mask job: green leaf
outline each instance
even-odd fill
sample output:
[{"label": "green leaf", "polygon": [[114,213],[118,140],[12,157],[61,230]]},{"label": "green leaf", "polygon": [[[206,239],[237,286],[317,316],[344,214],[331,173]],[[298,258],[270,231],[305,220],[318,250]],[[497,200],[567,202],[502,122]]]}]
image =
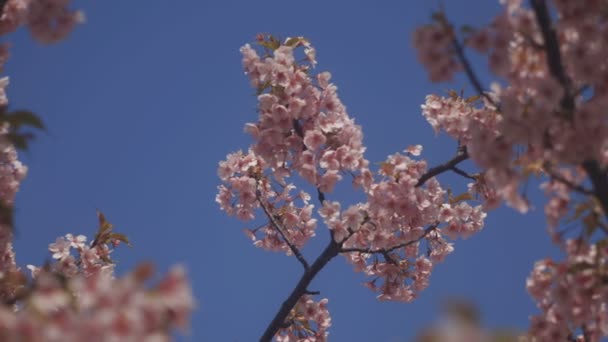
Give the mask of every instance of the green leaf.
[{"label": "green leaf", "polygon": [[466,99],[465,98],[465,102],[469,104],[473,103],[477,101],[481,98],[481,95],[475,95],[471,96]]},{"label": "green leaf", "polygon": [[455,204],[468,200],[472,200],[473,198],[472,194],[468,192],[465,192],[451,199],[450,200],[450,204]]},{"label": "green leaf", "polygon": [[126,244],[131,247],[131,245],[128,238],[125,234],[119,233],[111,233],[109,236],[109,238],[113,240],[117,240],[122,242]]},{"label": "green leaf", "polygon": [[257,87],[256,91],[256,95],[258,95],[262,94],[265,90],[269,88],[271,84],[271,81],[267,81],[261,85]]},{"label": "green leaf", "polygon": [[303,40],[303,37],[291,37],[293,38],[289,38],[285,43],[286,46],[290,46],[291,47],[295,46]]},{"label": "green leaf", "polygon": [[24,110],[9,112],[5,119],[6,121],[16,128],[23,126],[28,126],[42,130],[45,130],[45,126],[40,117],[33,112]]},{"label": "green leaf", "polygon": [[7,134],[7,137],[10,143],[11,142],[15,147],[16,148],[22,150],[27,150],[29,146],[29,141],[33,139],[33,134],[28,133],[24,133],[20,134],[18,133],[12,132]]},{"label": "green leaf", "polygon": [[465,34],[474,33],[476,31],[475,27],[474,27],[470,25],[462,25],[460,29],[461,33]]}]

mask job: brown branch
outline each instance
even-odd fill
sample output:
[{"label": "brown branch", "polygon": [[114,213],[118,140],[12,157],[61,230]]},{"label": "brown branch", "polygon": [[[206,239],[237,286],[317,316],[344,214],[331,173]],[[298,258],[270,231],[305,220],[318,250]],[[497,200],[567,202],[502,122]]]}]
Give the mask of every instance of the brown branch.
[{"label": "brown branch", "polygon": [[430,179],[442,173],[453,169],[457,165],[465,160],[467,160],[469,157],[466,146],[459,146],[456,156],[447,162],[434,167],[430,169],[424,174],[420,178],[415,186],[418,187],[422,186],[426,182]]},{"label": "brown branch", "polygon": [[271,213],[269,209],[265,203],[264,203],[260,197],[259,190],[257,190],[257,199],[264,212],[271,222],[274,227],[279,233],[284,241],[288,246],[296,258],[302,265],[305,271],[309,269],[309,264],[296,246],[292,244],[288,238],[283,231],[283,227],[281,225],[277,220],[273,213]]},{"label": "brown branch", "polygon": [[455,173],[463,177],[476,181],[478,179],[474,176],[476,175],[472,175],[461,169],[455,166],[453,166],[450,170]]},{"label": "brown branch", "polygon": [[464,53],[464,50],[460,42],[455,35],[452,44],[457,56],[464,69],[466,75],[472,85],[479,95],[482,96],[491,104],[496,108],[499,108],[498,104],[484,91],[480,81],[473,69],[468,59]]},{"label": "brown branch", "polygon": [[426,228],[423,235],[416,239],[388,248],[375,249],[367,248],[340,248],[339,253],[347,253],[356,252],[368,254],[380,254],[385,255],[397,249],[405,247],[411,245],[420,241],[425,238],[433,231],[438,227],[439,223],[438,222]]},{"label": "brown branch", "polygon": [[[303,294],[312,293],[318,294],[318,291],[311,291],[307,290],[310,283],[326,264],[340,253],[353,252],[366,252],[362,250],[348,249],[342,249],[342,245],[348,238],[340,242],[336,242],[333,237],[333,233],[330,229],[330,242],[312,265],[308,266],[304,258],[299,258],[301,255],[298,249],[287,240],[282,233],[280,226],[268,209],[259,199],[259,193],[257,198],[269,219],[270,218],[272,223],[281,234],[298,260],[304,265],[305,271],[287,299],[283,302],[279,310],[262,335],[259,341],[266,342],[270,342],[279,330],[286,327],[286,318]],[[449,170],[459,173],[459,169],[455,169],[459,163],[469,158],[467,151],[465,146],[460,146],[456,156],[451,160],[445,163],[430,169],[417,181],[416,188],[424,185],[429,179]],[[386,256],[393,250],[415,243],[416,241],[410,241],[403,244],[382,251],[380,250],[371,250],[367,253],[381,253]],[[437,228],[438,223],[428,227],[423,235],[417,241],[419,241],[427,236],[433,230]],[[299,136],[303,136],[302,128],[298,121],[294,121],[294,130]],[[325,194],[317,187],[318,198],[322,205],[325,200]],[[350,237],[355,232],[351,232]]]},{"label": "brown branch", "polygon": [[473,69],[469,61],[464,52],[462,45],[455,34],[452,26],[447,19],[442,8],[440,15],[439,22],[443,27],[446,32],[452,32],[453,34],[452,45],[460,62],[464,69],[466,75],[472,85],[479,95],[484,97],[490,104],[497,108],[499,107],[497,103],[484,91],[480,81]]},{"label": "brown branch", "polygon": [[550,168],[544,167],[543,166],[543,170],[551,177],[551,179],[559,182],[565,185],[571,189],[571,190],[576,191],[582,194],[587,195],[594,195],[593,191],[582,186],[574,183],[564,177],[558,173],[554,172]]},{"label": "brown branch", "polygon": [[314,278],[325,265],[338,254],[340,247],[341,246],[332,239],[327,246],[311,266],[306,270],[289,296],[282,304],[279,310],[271,322],[268,326],[260,339],[261,342],[270,342],[275,335],[284,325],[286,319],[292,309],[296,304],[302,295],[306,294],[308,286]]},{"label": "brown branch", "polygon": [[599,163],[595,160],[588,160],[584,161],[582,165],[584,169],[589,177],[594,188],[593,193],[600,203],[603,209],[604,215],[608,217],[608,179],[605,171],[601,169]]}]

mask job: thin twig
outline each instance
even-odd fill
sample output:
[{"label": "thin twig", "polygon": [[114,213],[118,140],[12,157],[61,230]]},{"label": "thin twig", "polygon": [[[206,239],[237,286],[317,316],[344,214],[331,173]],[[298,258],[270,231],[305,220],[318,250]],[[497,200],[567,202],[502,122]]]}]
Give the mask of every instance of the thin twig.
[{"label": "thin twig", "polygon": [[477,180],[477,178],[473,175],[472,175],[461,169],[455,166],[453,166],[450,170],[459,175],[472,180]]},{"label": "thin twig", "polygon": [[291,251],[304,268],[305,271],[309,269],[309,264],[296,246],[292,244],[288,238],[283,231],[283,228],[274,215],[272,214],[267,206],[261,198],[258,189],[257,199],[265,214],[270,220],[272,224],[279,233],[286,244],[287,244]]},{"label": "thin twig", "polygon": [[454,49],[459,60],[462,65],[467,76],[470,82],[479,95],[482,96],[491,104],[496,108],[499,108],[498,104],[484,91],[480,81],[473,69],[468,59],[465,54],[462,46],[455,34],[452,43]]},{"label": "thin twig", "polygon": [[375,249],[367,248],[340,248],[339,253],[345,253],[356,252],[368,254],[381,254],[385,255],[397,249],[409,246],[420,241],[425,238],[433,231],[437,228],[439,223],[438,222],[426,228],[422,236],[416,239],[388,248]]},{"label": "thin twig", "polygon": [[549,168],[543,168],[543,169],[552,179],[561,183],[565,185],[571,189],[585,195],[594,195],[594,192],[592,190],[584,188],[583,186],[576,184],[575,184],[558,173],[553,172],[553,170]]}]

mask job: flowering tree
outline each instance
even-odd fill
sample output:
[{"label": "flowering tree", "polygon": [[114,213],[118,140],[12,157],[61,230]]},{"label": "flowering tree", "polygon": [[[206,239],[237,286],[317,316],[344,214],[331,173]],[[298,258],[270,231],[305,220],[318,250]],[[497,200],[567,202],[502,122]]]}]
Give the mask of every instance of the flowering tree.
[{"label": "flowering tree", "polygon": [[[427,286],[433,266],[452,252],[454,239],[465,238],[482,229],[486,212],[503,202],[523,213],[530,207],[522,186],[532,174],[540,177],[547,200],[545,208],[549,236],[566,254],[563,260],[538,260],[525,284],[541,312],[532,318],[526,339],[533,341],[597,341],[608,336],[608,222],[608,123],[602,110],[608,105],[608,49],[608,1],[531,0],[528,7],[517,0],[505,0],[503,11],[487,27],[455,29],[442,10],[434,14],[432,23],[418,29],[412,37],[420,59],[434,82],[449,80],[455,72],[464,72],[477,94],[467,97],[453,91],[444,96],[428,95],[421,112],[436,131],[443,131],[458,142],[457,155],[439,166],[430,167],[420,158],[422,147],[418,144],[390,156],[375,169],[366,158],[361,129],[348,115],[328,72],[313,73],[316,62],[315,49],[302,37],[280,40],[270,35],[258,35],[255,48],[247,44],[241,48],[245,72],[258,95],[258,120],[244,127],[254,141],[248,150],[231,153],[220,164],[218,172],[221,181],[216,199],[223,211],[248,222],[260,214],[265,218],[261,228],[244,230],[255,246],[292,255],[302,265],[303,274],[262,335],[261,341],[325,341],[331,324],[326,299],[316,300],[308,285],[327,263],[340,255],[370,279],[364,284],[382,300],[411,301]],[[498,79],[488,90],[483,87],[464,52],[467,47],[487,57],[490,69]],[[299,250],[315,235],[319,221],[326,226],[330,235],[326,247],[312,263]],[[365,202],[347,204],[332,201],[331,194],[338,182],[348,178],[365,197]],[[471,181],[458,196],[436,178],[444,172],[453,172]],[[461,169],[458,164],[470,158],[479,168],[473,172]],[[561,222],[574,222],[576,228],[560,229]],[[316,202],[301,186],[314,188]]]},{"label": "flowering tree", "polygon": [[[0,341],[169,341],[171,331],[177,327],[186,328],[194,303],[184,270],[180,267],[173,268],[155,286],[149,287],[145,282],[154,274],[152,265],[144,264],[120,278],[115,277],[111,252],[121,243],[129,243],[127,237],[115,231],[103,214],[98,213],[99,225],[94,239],[89,243],[84,235],[69,234],[59,238],[49,246],[53,261],[40,267],[26,266],[31,272],[30,278],[17,266],[12,245],[13,237],[12,211],[15,195],[28,169],[17,160],[17,149],[25,149],[32,136],[31,128],[44,129],[42,122],[34,113],[26,111],[9,111],[5,89],[8,84],[8,76],[0,79],[0,303]],[[27,26],[35,40],[45,43],[51,43],[63,39],[83,18],[83,13],[69,9],[69,0],[0,0],[0,35],[4,36],[22,26]],[[9,45],[3,42],[0,46],[0,68],[8,59]]]}]

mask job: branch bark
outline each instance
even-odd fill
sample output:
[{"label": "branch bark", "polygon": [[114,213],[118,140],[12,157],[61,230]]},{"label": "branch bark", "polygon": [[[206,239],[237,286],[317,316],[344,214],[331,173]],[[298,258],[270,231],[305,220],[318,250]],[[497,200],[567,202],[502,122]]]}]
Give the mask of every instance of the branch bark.
[{"label": "branch bark", "polygon": [[[286,319],[290,312],[302,295],[309,293],[308,287],[316,275],[335,257],[340,253],[354,252],[367,253],[387,253],[395,249],[409,245],[417,241],[410,241],[387,250],[342,249],[342,245],[344,241],[339,242],[335,242],[331,233],[329,243],[313,264],[305,268],[305,272],[301,277],[297,284],[288,297],[282,304],[279,310],[264,332],[259,341],[269,342],[284,325]],[[458,148],[457,155],[448,162],[432,168],[423,174],[416,185],[418,187],[424,185],[426,181],[444,172],[451,170],[461,162],[469,158],[465,145]],[[430,226],[426,229],[424,234],[418,241],[426,236],[433,230],[437,228],[438,224]],[[273,217],[266,208],[262,206],[267,216],[272,219]],[[293,254],[298,257],[296,253]]]},{"label": "branch bark", "polygon": [[300,297],[308,292],[307,288],[316,275],[324,268],[327,263],[337,256],[341,246],[332,239],[328,245],[310,267],[306,270],[289,296],[282,304],[279,310],[271,322],[268,326],[260,339],[261,342],[270,342],[274,336],[284,324],[285,320],[294,306],[295,306]]},{"label": "branch bark", "polygon": [[266,204],[262,200],[258,190],[257,189],[258,194],[256,194],[258,202],[274,227],[277,230],[296,258],[302,265],[305,271],[309,268],[309,264],[299,250],[288,238],[284,233],[282,225],[277,220],[274,214],[270,212],[270,211]]},{"label": "branch bark", "polygon": [[442,173],[447,171],[452,170],[460,163],[469,158],[466,146],[459,146],[456,156],[447,162],[434,167],[430,169],[424,174],[420,177],[415,187],[419,187],[421,186],[430,179]]}]

